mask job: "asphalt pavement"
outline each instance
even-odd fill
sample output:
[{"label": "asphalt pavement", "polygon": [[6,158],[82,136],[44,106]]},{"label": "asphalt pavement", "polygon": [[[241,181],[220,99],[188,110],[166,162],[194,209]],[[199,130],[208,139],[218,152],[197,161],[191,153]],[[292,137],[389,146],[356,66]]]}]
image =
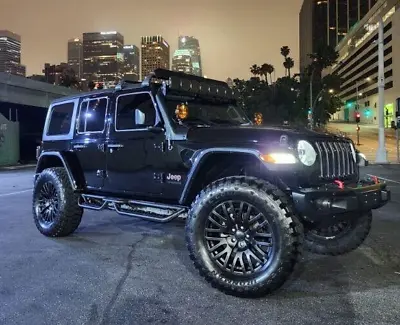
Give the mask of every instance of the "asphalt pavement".
[{"label": "asphalt pavement", "polygon": [[381,176],[388,180],[393,192],[392,202],[380,210],[375,212],[372,233],[364,245],[350,254],[339,257],[326,257],[307,254],[301,265],[300,272],[281,290],[274,295],[259,299],[243,299],[225,295],[212,288],[198,275],[189,259],[184,240],[183,221],[162,225],[119,216],[111,212],[85,212],[82,224],[74,235],[63,239],[52,239],[42,236],[36,229],[32,219],[31,206],[32,170],[0,171],[0,324],[54,325],[59,324],[99,325],[156,324],[186,325],[243,324],[256,325],[277,324],[342,324],[400,324],[400,213],[400,166],[370,166],[363,168],[363,173]]}]

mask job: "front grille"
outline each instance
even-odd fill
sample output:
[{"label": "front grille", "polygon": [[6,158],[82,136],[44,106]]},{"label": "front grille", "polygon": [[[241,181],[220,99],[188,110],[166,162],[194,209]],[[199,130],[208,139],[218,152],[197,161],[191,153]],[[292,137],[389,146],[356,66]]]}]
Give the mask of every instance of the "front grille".
[{"label": "front grille", "polygon": [[332,179],[349,179],[358,172],[357,168],[357,164],[354,160],[351,148],[351,143],[347,141],[319,141],[315,142],[320,168],[320,178],[325,180]]}]

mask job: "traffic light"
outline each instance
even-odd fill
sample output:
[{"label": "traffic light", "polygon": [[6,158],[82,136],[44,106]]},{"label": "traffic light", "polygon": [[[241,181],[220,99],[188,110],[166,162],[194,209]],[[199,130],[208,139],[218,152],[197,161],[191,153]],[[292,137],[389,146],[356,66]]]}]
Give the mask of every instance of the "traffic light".
[{"label": "traffic light", "polygon": [[359,123],[360,121],[360,113],[357,112],[356,115],[356,123]]}]

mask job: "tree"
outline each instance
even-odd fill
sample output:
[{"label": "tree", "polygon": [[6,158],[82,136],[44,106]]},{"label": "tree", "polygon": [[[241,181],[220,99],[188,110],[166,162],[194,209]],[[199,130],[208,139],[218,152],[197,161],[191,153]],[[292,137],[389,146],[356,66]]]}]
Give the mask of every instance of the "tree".
[{"label": "tree", "polygon": [[291,72],[291,70],[294,66],[294,60],[290,57],[286,57],[284,62],[283,65],[285,67],[285,71],[287,71],[287,75],[290,79],[291,76],[290,70]]},{"label": "tree", "polygon": [[252,73],[254,77],[256,77],[260,75],[260,71],[261,69],[257,64],[253,64],[250,68],[250,72]]},{"label": "tree", "polygon": [[[329,46],[319,45],[314,53],[308,54],[312,61],[306,69],[306,74],[302,79],[302,83],[306,83],[308,87],[303,87],[304,91],[309,93],[309,90],[304,88],[309,88],[309,84],[312,83],[313,93],[313,101],[315,105],[313,108],[313,116],[314,123],[318,121],[323,124],[327,122],[332,114],[342,105],[340,99],[335,95],[340,91],[341,79],[335,74],[326,75],[323,79],[321,76],[323,70],[330,67],[337,62],[339,55],[337,51],[333,47]],[[309,94],[302,97],[305,97],[309,100]],[[328,91],[332,89],[332,93]],[[320,98],[316,98],[320,94]]]},{"label": "tree", "polygon": [[336,63],[337,63],[337,59],[339,58],[339,54],[335,49],[334,47],[327,45],[319,45],[316,49],[314,53],[309,54],[310,59],[311,57],[312,63],[309,65],[320,73],[322,70],[327,68],[331,66]]},{"label": "tree", "polygon": [[[264,118],[263,124],[281,124],[286,121],[293,125],[306,125],[309,106],[309,96],[310,74],[305,74],[299,81],[296,75],[291,76],[291,70],[294,66],[294,62],[293,58],[289,57],[290,51],[289,47],[283,45],[280,50],[282,55],[285,59],[283,63],[286,71],[285,76],[280,77],[276,80],[272,81],[272,74],[275,70],[272,64],[265,63],[260,66],[254,63],[249,69],[253,76],[248,80],[238,79],[234,79],[233,88],[239,93],[238,103],[243,109],[252,121],[255,113],[261,113]],[[314,112],[314,120],[325,123],[341,104],[340,98],[335,95],[340,91],[341,80],[337,75],[333,74],[320,78],[316,78],[313,83],[313,99],[315,103]],[[316,52],[309,55],[314,59],[306,71],[318,70],[319,75],[321,75],[322,70],[334,63],[338,56],[336,52],[332,53],[331,49],[327,49],[319,48]]]},{"label": "tree", "polygon": [[288,70],[285,65],[285,63],[290,53],[290,48],[287,46],[282,46],[280,50],[281,55],[284,57],[284,61],[283,65],[285,66],[285,76],[287,76]]},{"label": "tree", "polygon": [[267,79],[268,74],[270,76],[270,80],[271,84],[273,83],[272,78],[272,74],[275,70],[274,66],[272,64],[264,63],[263,65],[262,63],[261,70],[260,68],[262,74],[264,75],[266,81],[268,82],[268,77]]}]

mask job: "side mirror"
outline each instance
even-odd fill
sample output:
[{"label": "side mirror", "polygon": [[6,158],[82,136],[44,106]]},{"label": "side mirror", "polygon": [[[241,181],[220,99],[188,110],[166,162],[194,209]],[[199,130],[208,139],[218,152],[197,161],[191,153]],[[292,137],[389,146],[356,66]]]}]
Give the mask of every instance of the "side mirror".
[{"label": "side mirror", "polygon": [[145,123],[145,114],[138,109],[135,109],[135,124],[138,125],[144,125]]},{"label": "side mirror", "polygon": [[368,166],[369,164],[369,163],[365,155],[359,152],[358,151],[357,156],[358,166],[362,167],[364,166]]}]

